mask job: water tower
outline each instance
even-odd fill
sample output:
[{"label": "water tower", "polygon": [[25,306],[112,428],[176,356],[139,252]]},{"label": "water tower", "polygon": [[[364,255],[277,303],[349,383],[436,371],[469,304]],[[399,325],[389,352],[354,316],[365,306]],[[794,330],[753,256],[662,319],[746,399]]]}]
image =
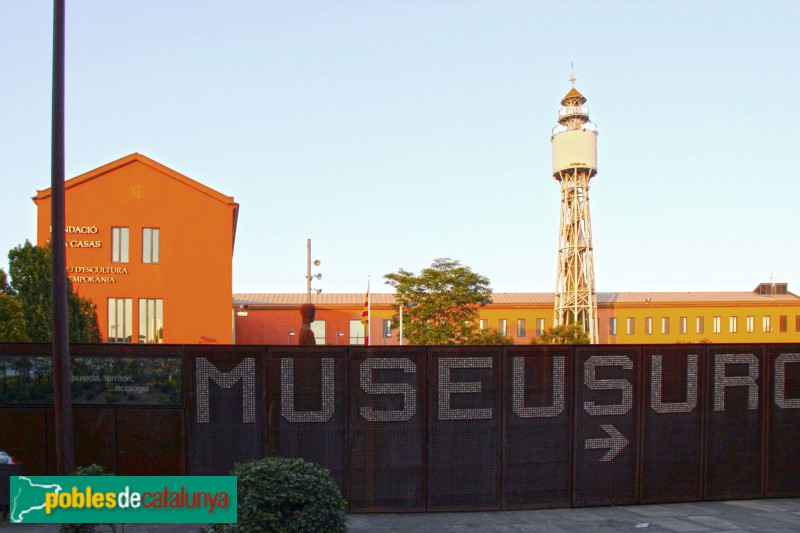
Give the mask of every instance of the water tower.
[{"label": "water tower", "polygon": [[579,322],[588,333],[593,344],[597,343],[597,302],[595,284],[589,194],[590,179],[597,173],[596,152],[597,128],[589,119],[589,109],[585,105],[586,99],[575,87],[576,76],[573,70],[570,76],[572,88],[561,101],[562,108],[559,112],[559,125],[554,128],[551,137],[553,153],[553,176],[559,186],[561,198],[557,280],[554,310],[554,326]]}]

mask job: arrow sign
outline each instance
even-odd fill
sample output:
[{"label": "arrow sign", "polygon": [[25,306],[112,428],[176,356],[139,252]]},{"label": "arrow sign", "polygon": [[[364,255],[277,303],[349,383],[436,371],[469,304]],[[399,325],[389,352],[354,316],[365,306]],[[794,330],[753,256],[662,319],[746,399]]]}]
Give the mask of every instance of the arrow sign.
[{"label": "arrow sign", "polygon": [[609,449],[599,460],[601,462],[608,462],[613,460],[619,453],[623,449],[629,444],[627,438],[622,434],[611,424],[601,424],[600,427],[606,432],[609,437],[605,438],[587,439],[585,442],[585,449]]}]

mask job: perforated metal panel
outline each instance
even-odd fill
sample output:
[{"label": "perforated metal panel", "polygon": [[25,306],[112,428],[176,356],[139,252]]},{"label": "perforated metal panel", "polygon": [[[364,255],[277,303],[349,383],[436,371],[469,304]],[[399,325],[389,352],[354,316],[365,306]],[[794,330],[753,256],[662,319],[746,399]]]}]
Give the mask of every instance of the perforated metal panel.
[{"label": "perforated metal panel", "polygon": [[507,509],[545,507],[565,507],[571,504],[572,400],[572,381],[573,361],[571,348],[562,346],[534,346],[530,347],[507,347],[503,366],[505,433],[503,468],[503,507]]},{"label": "perforated metal panel", "polygon": [[189,475],[226,475],[231,472],[235,463],[260,458],[267,454],[262,437],[262,406],[260,395],[264,389],[262,370],[264,351],[253,348],[219,347],[204,349],[197,348],[188,350],[190,397],[187,407],[187,416],[189,420]]},{"label": "perforated metal panel", "polygon": [[800,429],[800,345],[791,345],[769,346],[768,351],[768,373],[772,387],[767,406],[768,420],[767,437],[768,441],[767,458],[767,496],[800,496],[800,439],[797,434]]},{"label": "perforated metal panel", "polygon": [[763,495],[762,473],[763,463],[762,437],[764,416],[764,345],[710,345],[706,371],[707,375],[705,482],[705,499],[725,499],[758,497]]},{"label": "perforated metal panel", "polygon": [[702,416],[704,405],[701,386],[705,377],[703,365],[705,358],[705,348],[700,345],[683,345],[679,346],[648,346],[643,348],[644,380],[643,424],[641,438],[642,467],[641,478],[641,502],[689,501],[702,499],[703,440]]},{"label": "perforated metal panel", "polygon": [[430,347],[428,361],[428,425],[429,445],[427,487],[428,491],[428,510],[465,510],[496,509],[500,506],[501,472],[501,435],[502,409],[500,380],[501,374],[501,349],[481,348],[467,349]]},{"label": "perforated metal panel", "polygon": [[185,422],[183,409],[128,408],[116,410],[117,430],[117,471],[119,475],[186,475],[185,457]]},{"label": "perforated metal panel", "polygon": [[637,465],[639,393],[640,354],[638,348],[602,346],[575,347],[575,430],[573,485],[573,506],[623,504],[634,503],[637,499]]},{"label": "perforated metal panel", "polygon": [[32,475],[44,475],[48,474],[47,467],[46,408],[42,407],[13,407],[11,408],[0,408],[0,428],[4,428],[0,433],[0,449],[15,457],[24,463],[25,474]]},{"label": "perforated metal panel", "polygon": [[350,474],[349,505],[351,511],[421,511],[425,509],[424,492],[425,470],[426,352],[425,348],[409,348],[399,349],[351,348],[349,377],[350,405]]},{"label": "perforated metal panel", "polygon": [[333,478],[347,499],[346,469],[347,449],[346,376],[346,348],[299,347],[295,348],[270,348],[268,369],[270,428],[270,441],[272,453],[284,457],[299,457],[315,463],[329,470]]}]

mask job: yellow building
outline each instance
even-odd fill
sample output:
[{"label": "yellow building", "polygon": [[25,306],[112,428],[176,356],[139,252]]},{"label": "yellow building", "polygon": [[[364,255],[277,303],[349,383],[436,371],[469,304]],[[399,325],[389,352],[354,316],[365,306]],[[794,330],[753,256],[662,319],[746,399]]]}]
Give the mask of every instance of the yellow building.
[{"label": "yellow building", "polygon": [[[800,297],[788,291],[785,283],[765,284],[758,285],[754,291],[728,292],[618,292],[598,293],[599,343],[604,344],[695,343],[702,342],[729,343],[800,342]],[[296,335],[301,326],[299,306],[306,302],[307,294],[234,294],[236,344],[297,344]],[[553,326],[553,293],[494,293],[492,304],[480,309],[480,328],[500,331],[513,339],[516,344],[527,344],[544,330]],[[314,328],[318,344],[364,344],[363,328],[360,321],[364,302],[364,293],[331,294],[313,296],[317,310]],[[372,293],[371,298],[371,316],[370,333],[372,345],[398,345],[398,330],[391,330],[390,321],[398,309],[392,294]]]}]

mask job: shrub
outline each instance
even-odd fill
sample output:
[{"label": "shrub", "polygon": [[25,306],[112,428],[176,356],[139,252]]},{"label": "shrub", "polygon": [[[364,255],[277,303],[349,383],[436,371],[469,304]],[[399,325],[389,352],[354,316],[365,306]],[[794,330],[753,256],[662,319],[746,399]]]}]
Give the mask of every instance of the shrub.
[{"label": "shrub", "polygon": [[[95,533],[95,528],[98,524],[61,524],[59,528],[59,533]],[[96,464],[94,464],[84,467],[77,467],[73,475],[90,476],[96,476],[113,475],[106,471],[104,467]],[[114,526],[112,524],[112,530],[115,530]]]},{"label": "shrub", "polygon": [[217,533],[252,533],[269,531],[278,533],[301,532],[346,532],[346,517],[345,502],[327,470],[305,460],[271,457],[236,465],[233,474],[238,477],[237,503],[238,507],[238,522],[234,524],[215,524],[211,530]]}]

